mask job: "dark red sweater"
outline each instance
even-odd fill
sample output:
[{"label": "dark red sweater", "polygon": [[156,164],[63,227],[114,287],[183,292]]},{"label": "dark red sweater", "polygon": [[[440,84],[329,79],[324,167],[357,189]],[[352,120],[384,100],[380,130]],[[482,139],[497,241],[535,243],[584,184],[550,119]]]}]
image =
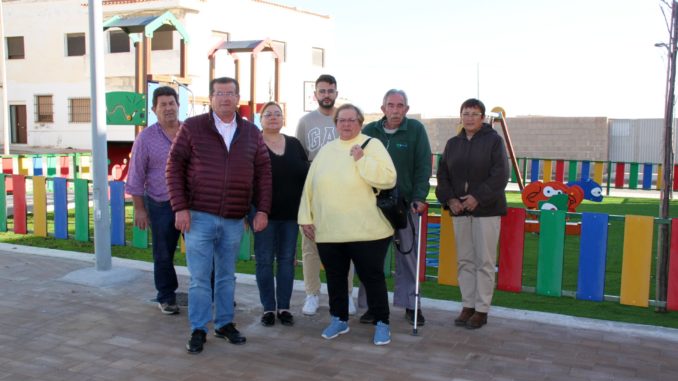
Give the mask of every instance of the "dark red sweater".
[{"label": "dark red sweater", "polygon": [[217,129],[211,112],[186,119],[176,136],[169,154],[166,171],[166,179],[172,208],[175,212],[187,209],[202,211],[226,218],[244,218],[252,204],[260,211],[270,214],[272,195],[272,181],[270,159],[261,134],[257,127],[236,114],[237,128],[229,151]]}]

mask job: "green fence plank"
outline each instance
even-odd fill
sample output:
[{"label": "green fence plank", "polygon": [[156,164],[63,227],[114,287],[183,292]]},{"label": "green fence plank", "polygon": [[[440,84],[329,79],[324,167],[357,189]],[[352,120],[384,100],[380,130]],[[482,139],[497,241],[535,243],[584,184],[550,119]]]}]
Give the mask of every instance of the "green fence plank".
[{"label": "green fence plank", "polygon": [[251,259],[252,248],[253,236],[252,238],[253,233],[251,229],[247,228],[243,235],[241,242],[238,259],[247,261]]},{"label": "green fence plank", "polygon": [[384,273],[386,278],[391,278],[392,276],[392,266],[394,250],[393,247],[393,243],[392,241],[389,245],[384,263]]},{"label": "green fence plank", "polygon": [[75,203],[75,240],[85,242],[89,241],[89,209],[88,186],[88,181],[84,179],[77,179],[74,181]]},{"label": "green fence plank", "polygon": [[568,170],[568,182],[573,182],[578,180],[577,177],[577,166],[578,162],[575,160],[571,160],[569,161]]},{"label": "green fence plank", "polygon": [[637,189],[638,185],[639,165],[638,163],[631,163],[630,166],[629,185],[629,189]]},{"label": "green fence plank", "polygon": [[142,230],[137,227],[138,226],[133,226],[132,235],[132,247],[138,248],[145,249],[149,247],[148,242],[148,229]]},{"label": "green fence plank", "polygon": [[[516,183],[517,181],[516,169],[514,165],[512,163],[511,168],[511,173],[510,180],[512,183]],[[519,167],[519,159],[517,159],[518,165]]]},{"label": "green fence plank", "polygon": [[0,174],[0,232],[7,232],[7,219],[6,198],[6,186],[5,188],[6,174]]},{"label": "green fence plank", "polygon": [[551,296],[561,296],[563,271],[565,227],[566,223],[565,219],[566,215],[566,211],[542,211],[540,218],[540,232],[537,271],[537,285],[536,290],[537,294]]}]

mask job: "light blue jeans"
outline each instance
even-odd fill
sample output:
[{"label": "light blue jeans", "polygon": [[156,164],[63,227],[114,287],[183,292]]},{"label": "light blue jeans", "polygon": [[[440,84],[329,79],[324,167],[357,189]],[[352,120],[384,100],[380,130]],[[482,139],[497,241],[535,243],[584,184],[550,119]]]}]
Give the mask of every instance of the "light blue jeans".
[{"label": "light blue jeans", "polygon": [[207,325],[212,317],[212,298],[211,275],[214,268],[214,328],[218,329],[231,322],[234,316],[235,267],[240,244],[244,230],[244,219],[227,219],[208,213],[190,210],[191,219],[190,230],[185,235],[186,254],[188,269],[191,275],[190,285],[188,290],[189,310],[189,320],[191,327],[191,331],[198,329],[208,332]]}]

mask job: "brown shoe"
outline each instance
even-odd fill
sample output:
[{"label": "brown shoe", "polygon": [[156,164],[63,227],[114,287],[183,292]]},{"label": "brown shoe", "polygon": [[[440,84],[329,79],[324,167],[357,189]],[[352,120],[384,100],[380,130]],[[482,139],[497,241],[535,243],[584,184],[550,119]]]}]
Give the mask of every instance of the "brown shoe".
[{"label": "brown shoe", "polygon": [[487,324],[487,313],[475,312],[467,322],[466,324],[466,328],[471,329],[476,329],[480,328],[484,325]]},{"label": "brown shoe", "polygon": [[461,312],[459,316],[454,320],[455,325],[458,326],[465,326],[467,322],[475,312],[475,308],[470,308],[464,307]]}]

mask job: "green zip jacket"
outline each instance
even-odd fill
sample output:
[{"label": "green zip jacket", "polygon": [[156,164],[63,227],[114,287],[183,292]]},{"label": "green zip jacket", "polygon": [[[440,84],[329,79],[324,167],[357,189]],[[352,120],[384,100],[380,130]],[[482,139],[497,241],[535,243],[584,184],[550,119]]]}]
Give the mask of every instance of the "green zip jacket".
[{"label": "green zip jacket", "polygon": [[422,123],[414,119],[405,118],[394,134],[389,134],[384,131],[385,117],[379,120],[366,125],[363,129],[364,134],[380,140],[386,148],[392,159],[397,173],[397,185],[400,192],[409,203],[416,201],[426,202],[430,187],[429,180],[432,173],[432,158],[430,144],[424,127]]}]

